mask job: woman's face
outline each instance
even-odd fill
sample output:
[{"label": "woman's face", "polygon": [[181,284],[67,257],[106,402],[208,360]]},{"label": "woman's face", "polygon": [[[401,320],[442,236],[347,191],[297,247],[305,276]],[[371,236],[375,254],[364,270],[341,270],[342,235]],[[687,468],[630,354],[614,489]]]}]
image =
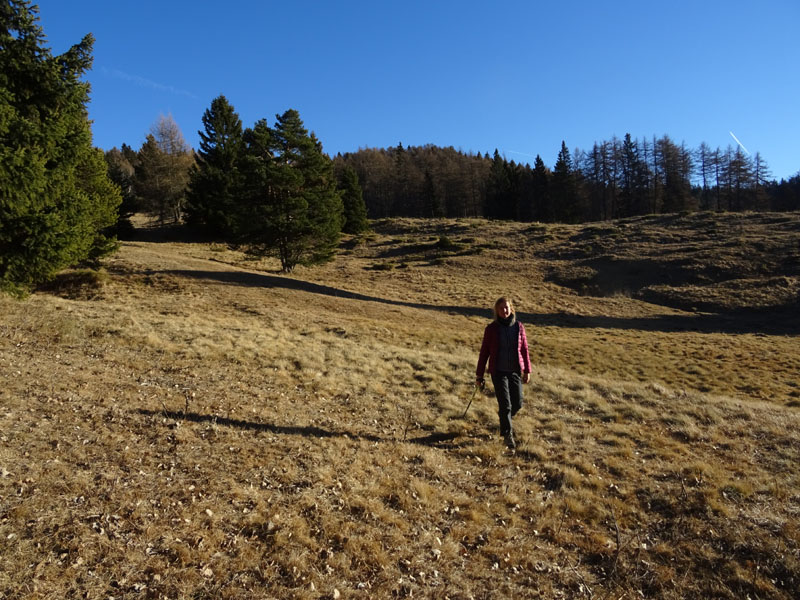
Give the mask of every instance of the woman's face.
[{"label": "woman's face", "polygon": [[507,301],[499,304],[496,308],[497,313],[500,318],[508,318],[512,313],[511,307]]}]

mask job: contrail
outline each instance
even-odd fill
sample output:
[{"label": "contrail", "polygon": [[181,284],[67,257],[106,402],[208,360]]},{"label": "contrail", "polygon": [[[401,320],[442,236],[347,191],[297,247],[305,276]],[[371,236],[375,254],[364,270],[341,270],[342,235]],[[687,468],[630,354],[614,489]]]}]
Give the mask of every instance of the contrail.
[{"label": "contrail", "polygon": [[108,69],[102,66],[101,70],[103,74],[118,79],[128,81],[140,87],[148,88],[172,94],[185,96],[193,99],[197,99],[196,95],[189,91],[162,84],[136,75],[132,75],[123,71],[116,69]]},{"label": "contrail", "polygon": [[505,150],[504,152],[526,156],[534,158],[537,156],[527,153],[521,152],[513,150]]},{"label": "contrail", "polygon": [[740,147],[744,150],[746,154],[750,155],[750,153],[747,149],[739,140],[732,131],[729,131],[730,134]]}]

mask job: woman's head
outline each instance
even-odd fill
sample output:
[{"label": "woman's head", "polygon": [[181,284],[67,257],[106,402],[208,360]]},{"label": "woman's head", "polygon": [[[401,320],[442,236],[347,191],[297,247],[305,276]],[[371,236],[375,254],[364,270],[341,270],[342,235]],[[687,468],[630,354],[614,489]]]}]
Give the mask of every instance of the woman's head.
[{"label": "woman's head", "polygon": [[514,310],[512,302],[510,298],[505,297],[501,297],[497,299],[494,305],[494,309],[495,317],[499,319],[501,318],[505,319],[514,314]]}]

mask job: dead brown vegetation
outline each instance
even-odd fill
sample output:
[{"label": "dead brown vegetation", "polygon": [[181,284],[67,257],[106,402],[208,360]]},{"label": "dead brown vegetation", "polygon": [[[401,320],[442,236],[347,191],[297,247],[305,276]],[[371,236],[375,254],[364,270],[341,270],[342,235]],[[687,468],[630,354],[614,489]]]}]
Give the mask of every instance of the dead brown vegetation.
[{"label": "dead brown vegetation", "polygon": [[[336,597],[531,598],[794,598],[800,577],[800,405],[798,334],[795,298],[768,291],[797,287],[798,215],[699,215],[577,227],[462,221],[395,220],[376,223],[372,235],[346,241],[332,264],[282,277],[270,260],[253,260],[221,245],[158,240],[156,234],[124,244],[101,277],[71,276],[21,302],[0,298],[0,589],[6,598],[332,598]],[[516,424],[521,442],[515,454],[505,450],[497,436],[494,399],[479,395],[463,419],[482,330],[495,297],[510,294],[529,330],[536,369]],[[571,269],[603,272],[601,262],[587,263],[586,239],[608,264],[625,263],[625,289],[574,290],[557,285]],[[739,252],[723,256],[709,230],[741,232],[746,244],[764,244],[763,254]],[[652,300],[681,297],[687,288],[713,300],[691,312]],[[727,294],[745,280],[771,297],[750,307],[747,294]],[[639,285],[629,266],[646,257],[650,262]],[[658,286],[670,288],[661,296],[642,293]],[[685,273],[663,281],[652,273]],[[704,266],[711,256],[727,266]]]}]

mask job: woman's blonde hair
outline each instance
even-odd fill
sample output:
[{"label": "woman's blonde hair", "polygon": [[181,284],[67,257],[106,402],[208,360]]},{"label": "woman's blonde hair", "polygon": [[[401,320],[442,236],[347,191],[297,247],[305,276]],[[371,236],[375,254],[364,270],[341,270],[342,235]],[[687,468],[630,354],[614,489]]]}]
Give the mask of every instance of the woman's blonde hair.
[{"label": "woman's blonde hair", "polygon": [[494,304],[494,316],[499,319],[498,309],[500,305],[504,303],[508,303],[511,313],[511,314],[515,314],[515,310],[511,299],[507,297],[503,296],[503,297],[498,298]]}]

